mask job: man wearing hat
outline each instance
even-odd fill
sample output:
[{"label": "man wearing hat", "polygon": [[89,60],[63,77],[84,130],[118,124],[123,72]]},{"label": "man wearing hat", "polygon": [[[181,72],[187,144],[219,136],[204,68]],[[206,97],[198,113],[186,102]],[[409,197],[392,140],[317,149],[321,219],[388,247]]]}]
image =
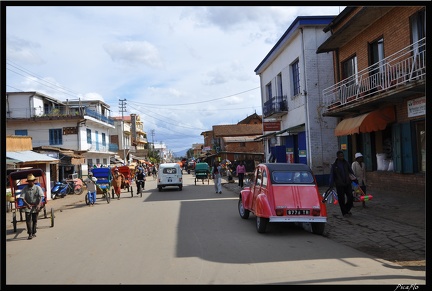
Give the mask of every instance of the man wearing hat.
[{"label": "man wearing hat", "polygon": [[88,193],[89,206],[93,206],[95,204],[96,200],[96,190],[97,192],[96,186],[97,178],[92,175],[94,174],[90,171],[89,171],[87,179],[84,180]]},{"label": "man wearing hat", "polygon": [[23,200],[25,207],[25,212],[27,231],[29,240],[36,236],[37,228],[37,223],[39,212],[43,204],[44,193],[42,188],[38,185],[35,184],[36,179],[32,173],[27,176],[27,184],[22,190],[21,196]]},{"label": "man wearing hat", "polygon": [[[357,177],[358,183],[364,194],[366,194],[366,174],[365,163],[362,161],[364,160],[363,155],[359,152],[358,151],[355,155],[355,160],[352,164],[352,169],[355,176]],[[364,200],[362,203],[363,207],[366,207],[365,202]]]}]

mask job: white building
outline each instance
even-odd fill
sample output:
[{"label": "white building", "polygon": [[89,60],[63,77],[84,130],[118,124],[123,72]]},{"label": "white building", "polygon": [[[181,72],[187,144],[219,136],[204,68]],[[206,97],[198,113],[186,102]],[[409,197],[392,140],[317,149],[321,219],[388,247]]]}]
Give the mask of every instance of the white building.
[{"label": "white building", "polygon": [[265,160],[272,162],[292,162],[308,164],[314,172],[320,184],[327,183],[331,164],[335,160],[338,147],[337,139],[334,135],[336,120],[322,118],[323,109],[322,90],[334,84],[333,63],[333,54],[316,54],[317,48],[330,36],[330,32],[326,33],[322,30],[333,20],[334,16],[298,16],[276,44],[254,71],[260,76],[261,98],[263,110],[263,135],[258,138],[264,140]]},{"label": "white building", "polygon": [[[87,175],[88,169],[95,165],[110,165],[110,156],[114,156],[117,152],[117,148],[110,148],[109,139],[111,132],[115,129],[114,122],[110,117],[109,105],[102,101],[96,100],[61,101],[38,92],[6,92],[6,135],[20,135],[32,137],[33,148],[44,147],[53,147],[71,150],[84,158],[84,163],[77,165],[62,165],[67,169],[65,175],[71,172],[76,172],[81,176]],[[45,150],[46,154],[51,155]]]}]

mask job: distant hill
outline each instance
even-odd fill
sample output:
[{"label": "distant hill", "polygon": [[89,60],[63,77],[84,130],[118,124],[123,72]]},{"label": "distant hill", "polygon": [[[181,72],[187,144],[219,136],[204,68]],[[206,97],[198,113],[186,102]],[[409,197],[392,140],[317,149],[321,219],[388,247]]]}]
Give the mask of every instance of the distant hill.
[{"label": "distant hill", "polygon": [[181,151],[175,152],[173,152],[174,156],[177,157],[186,157],[187,151],[190,149],[186,149]]}]

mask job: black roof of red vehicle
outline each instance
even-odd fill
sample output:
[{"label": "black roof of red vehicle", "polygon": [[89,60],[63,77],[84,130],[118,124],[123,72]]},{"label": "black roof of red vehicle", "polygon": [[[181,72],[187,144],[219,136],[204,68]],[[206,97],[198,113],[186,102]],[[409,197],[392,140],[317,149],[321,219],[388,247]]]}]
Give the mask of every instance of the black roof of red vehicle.
[{"label": "black roof of red vehicle", "polygon": [[308,165],[300,163],[263,163],[259,165],[264,165],[271,171],[307,171],[312,173],[312,171]]}]

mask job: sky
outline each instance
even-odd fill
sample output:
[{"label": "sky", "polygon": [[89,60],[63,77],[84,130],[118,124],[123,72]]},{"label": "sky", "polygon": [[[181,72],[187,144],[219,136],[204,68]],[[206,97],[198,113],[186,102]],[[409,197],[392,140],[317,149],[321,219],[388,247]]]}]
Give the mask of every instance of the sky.
[{"label": "sky", "polygon": [[3,6],[6,17],[6,58],[5,67],[7,92],[36,91],[63,101],[98,99],[110,105],[111,116],[122,116],[120,99],[126,102],[124,116],[133,113],[140,115],[149,142],[162,143],[174,153],[189,149],[195,144],[204,142],[202,132],[212,130],[213,125],[236,124],[253,113],[262,114],[260,80],[255,70],[295,19],[298,16],[338,15],[346,6],[179,6],[113,6],[79,6],[71,1],[68,6]]}]

